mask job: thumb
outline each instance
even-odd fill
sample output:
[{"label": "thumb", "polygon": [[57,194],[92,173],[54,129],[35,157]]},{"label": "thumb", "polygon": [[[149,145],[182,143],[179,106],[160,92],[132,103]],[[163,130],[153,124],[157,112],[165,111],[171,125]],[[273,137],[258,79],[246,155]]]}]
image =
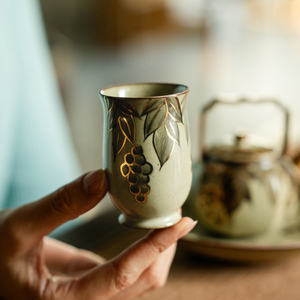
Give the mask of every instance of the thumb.
[{"label": "thumb", "polygon": [[83,175],[74,181],[62,187],[53,193],[35,202],[30,203],[15,209],[8,215],[6,220],[11,232],[16,236],[19,241],[26,239],[27,244],[30,241],[35,242],[52,231],[59,226],[64,223],[75,218],[93,208],[106,194],[108,185],[105,173],[103,170],[96,170]]}]

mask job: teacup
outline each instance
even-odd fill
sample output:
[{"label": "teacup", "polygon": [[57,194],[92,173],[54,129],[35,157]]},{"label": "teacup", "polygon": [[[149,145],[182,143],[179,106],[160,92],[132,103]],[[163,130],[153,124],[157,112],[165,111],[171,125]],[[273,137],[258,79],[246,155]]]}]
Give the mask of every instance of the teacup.
[{"label": "teacup", "polygon": [[129,227],[151,229],[171,226],[180,221],[181,217],[179,210],[187,198],[190,189],[192,178],[190,141],[186,113],[186,101],[189,90],[187,86],[179,84],[159,83],[135,83],[113,86],[101,90],[100,95],[104,110],[104,142],[103,161],[109,182],[109,193],[114,204],[122,213],[119,218],[120,223]]}]

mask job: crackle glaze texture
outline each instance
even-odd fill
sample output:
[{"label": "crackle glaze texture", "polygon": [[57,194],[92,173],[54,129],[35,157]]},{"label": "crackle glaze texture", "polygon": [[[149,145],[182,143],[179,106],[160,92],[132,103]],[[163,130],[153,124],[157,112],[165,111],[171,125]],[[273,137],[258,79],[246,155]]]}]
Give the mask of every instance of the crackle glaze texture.
[{"label": "crackle glaze texture", "polygon": [[185,85],[167,84],[153,84],[132,84],[110,87],[100,91],[100,97],[103,103],[105,120],[104,133],[104,164],[109,180],[109,191],[113,202],[122,213],[119,219],[120,223],[131,227],[146,228],[160,228],[173,225],[181,219],[181,215],[178,211],[186,199],[189,192],[192,178],[189,134],[186,113],[186,102],[188,89]]}]

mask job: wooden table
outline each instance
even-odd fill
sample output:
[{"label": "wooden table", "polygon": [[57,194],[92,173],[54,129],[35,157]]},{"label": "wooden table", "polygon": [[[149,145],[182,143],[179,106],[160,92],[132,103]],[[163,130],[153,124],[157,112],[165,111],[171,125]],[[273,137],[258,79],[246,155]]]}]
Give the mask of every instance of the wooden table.
[{"label": "wooden table", "polygon": [[163,289],[151,293],[143,299],[147,300],[156,299],[172,300],[181,299],[224,300],[230,299],[243,300],[258,300],[262,299],[266,300],[282,300],[286,299],[293,300],[300,300],[300,286],[299,282],[300,276],[300,257],[294,257],[287,260],[263,264],[251,265],[247,265],[228,263],[213,261],[193,256],[181,249],[180,244],[172,266],[167,284]]},{"label": "wooden table", "polygon": [[[156,299],[171,300],[193,299],[210,300],[225,300],[229,299],[240,300],[258,300],[262,299],[267,300],[300,300],[300,256],[295,256],[282,260],[265,263],[249,264],[243,264],[215,261],[192,254],[185,250],[179,242],[178,249],[171,268],[169,278],[165,287],[159,290],[152,292],[141,299],[148,300]],[[114,256],[133,242],[139,238],[146,234],[146,232],[137,230],[131,230],[121,226],[117,222],[117,218],[118,212],[114,211],[104,216],[102,216],[59,238],[81,248],[92,250],[107,258]]]}]

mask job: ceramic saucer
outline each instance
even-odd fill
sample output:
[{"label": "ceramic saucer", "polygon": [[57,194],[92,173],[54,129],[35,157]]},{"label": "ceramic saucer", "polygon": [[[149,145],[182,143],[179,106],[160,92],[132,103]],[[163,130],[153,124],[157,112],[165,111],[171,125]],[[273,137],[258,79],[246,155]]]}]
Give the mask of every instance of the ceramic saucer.
[{"label": "ceramic saucer", "polygon": [[199,255],[222,260],[245,262],[257,262],[275,260],[289,257],[293,255],[300,254],[300,227],[294,228],[280,232],[267,232],[261,235],[253,237],[235,239],[215,237],[211,236],[203,231],[197,226],[193,231],[180,240],[180,245],[190,251]]}]

